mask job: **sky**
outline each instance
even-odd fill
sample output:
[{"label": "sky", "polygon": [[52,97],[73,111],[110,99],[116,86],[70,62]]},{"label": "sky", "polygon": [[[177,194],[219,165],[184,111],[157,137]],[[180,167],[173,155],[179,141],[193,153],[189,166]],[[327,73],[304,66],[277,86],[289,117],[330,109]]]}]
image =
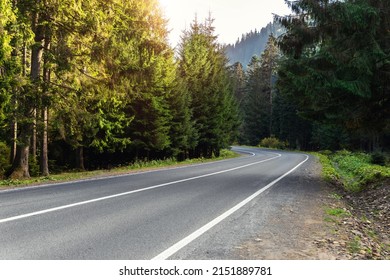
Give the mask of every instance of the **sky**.
[{"label": "sky", "polygon": [[224,44],[235,43],[238,38],[241,38],[241,35],[256,29],[259,30],[273,20],[273,14],[284,15],[291,13],[284,0],[159,0],[166,18],[169,19],[168,26],[170,32],[169,41],[174,48],[180,40],[180,36],[183,30],[188,29],[195,16],[201,21],[208,17],[210,10],[212,16],[215,20],[214,25],[216,29],[215,33],[219,36],[218,39],[219,43]]}]

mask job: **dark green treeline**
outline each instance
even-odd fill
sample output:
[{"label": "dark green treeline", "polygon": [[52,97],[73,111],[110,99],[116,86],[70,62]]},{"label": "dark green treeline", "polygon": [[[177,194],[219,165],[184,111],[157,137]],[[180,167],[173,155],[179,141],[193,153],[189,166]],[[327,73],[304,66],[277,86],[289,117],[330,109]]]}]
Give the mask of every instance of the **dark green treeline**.
[{"label": "dark green treeline", "polygon": [[229,77],[225,55],[215,36],[211,18],[200,24],[196,20],[184,34],[176,59],[173,49],[168,45],[166,21],[161,13],[157,0],[90,0],[40,0],[36,1],[0,0],[0,19],[0,176],[8,175],[13,178],[28,177],[32,175],[48,175],[50,171],[78,168],[103,168],[145,159],[204,157],[217,155],[235,139],[238,125],[238,111]]},{"label": "dark green treeline", "polygon": [[[379,1],[363,0],[332,1],[327,0],[302,0],[298,1],[286,1],[294,13],[290,16],[276,18],[287,31],[277,39],[270,37],[266,50],[260,58],[253,58],[245,75],[244,82],[235,90],[237,95],[245,94],[241,104],[243,120],[241,143],[258,144],[261,139],[272,136],[278,138],[292,148],[313,149],[327,149],[334,150],[346,148],[355,150],[378,151],[388,150],[390,146],[390,32],[389,24],[390,16],[390,2],[386,0]],[[242,67],[236,64],[232,67],[236,77],[236,84],[243,80],[238,70]],[[271,70],[269,61],[276,61]],[[274,52],[276,44],[281,53]]]}]

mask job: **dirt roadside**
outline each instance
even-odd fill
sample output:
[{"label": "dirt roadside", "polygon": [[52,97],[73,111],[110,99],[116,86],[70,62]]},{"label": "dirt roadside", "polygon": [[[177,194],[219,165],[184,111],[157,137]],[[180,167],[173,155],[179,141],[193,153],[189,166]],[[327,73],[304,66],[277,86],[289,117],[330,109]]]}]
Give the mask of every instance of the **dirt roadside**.
[{"label": "dirt roadside", "polygon": [[353,195],[344,193],[341,188],[325,183],[321,178],[321,166],[317,159],[313,159],[311,164],[306,167],[296,179],[297,191],[304,186],[314,186],[321,189],[315,195],[294,200],[285,204],[279,212],[269,218],[269,223],[257,235],[237,246],[234,254],[237,259],[299,260],[374,259],[390,260],[389,215],[390,191],[388,181],[380,188],[372,189],[363,194]]}]

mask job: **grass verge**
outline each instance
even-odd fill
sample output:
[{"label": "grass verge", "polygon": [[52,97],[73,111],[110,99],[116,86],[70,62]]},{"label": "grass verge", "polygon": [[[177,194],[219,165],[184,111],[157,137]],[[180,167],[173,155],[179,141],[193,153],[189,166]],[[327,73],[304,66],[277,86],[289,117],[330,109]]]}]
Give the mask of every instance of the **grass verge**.
[{"label": "grass verge", "polygon": [[361,153],[353,153],[345,150],[334,153],[327,152],[315,153],[316,156],[318,156],[323,167],[322,175],[325,180],[332,183],[341,184],[348,192],[358,192],[363,190],[369,186],[377,184],[389,178],[390,178],[390,167],[373,164],[371,162],[371,157],[369,154]]},{"label": "grass verge", "polygon": [[130,165],[107,170],[81,171],[76,171],[50,175],[45,177],[38,177],[22,180],[11,180],[13,179],[0,180],[0,190],[2,189],[43,184],[50,183],[61,182],[99,177],[118,175],[135,172],[139,172],[169,167],[176,167],[222,160],[238,157],[240,155],[230,150],[225,149],[221,151],[220,156],[209,159],[201,158],[187,160],[179,162],[174,159],[157,160],[147,161],[137,161]]}]

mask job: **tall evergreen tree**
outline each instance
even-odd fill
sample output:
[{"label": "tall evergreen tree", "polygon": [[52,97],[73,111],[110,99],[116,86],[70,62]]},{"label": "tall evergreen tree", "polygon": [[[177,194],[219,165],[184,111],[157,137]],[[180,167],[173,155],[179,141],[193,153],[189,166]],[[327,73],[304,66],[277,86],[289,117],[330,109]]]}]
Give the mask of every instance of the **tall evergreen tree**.
[{"label": "tall evergreen tree", "polygon": [[180,160],[183,160],[189,157],[189,152],[196,147],[198,136],[194,126],[193,115],[192,111],[190,107],[191,101],[191,97],[184,81],[176,70],[176,78],[173,91],[169,99],[170,110],[172,117],[170,125],[170,133],[171,145],[169,153],[172,156]]},{"label": "tall evergreen tree", "polygon": [[245,72],[243,66],[240,62],[237,62],[232,65],[229,68],[230,73],[230,77],[234,93],[234,95],[240,107],[242,104],[243,100],[245,96],[245,81],[246,77],[245,76]]},{"label": "tall evergreen tree", "polygon": [[277,68],[277,64],[279,57],[279,51],[277,46],[275,37],[271,35],[269,39],[266,47],[260,58],[256,57],[253,57],[250,64],[248,65],[246,87],[246,95],[244,109],[244,133],[246,140],[252,145],[257,145],[262,138],[269,137],[274,134],[273,127],[273,100],[275,95],[274,86]]},{"label": "tall evergreen tree", "polygon": [[244,143],[252,145],[257,145],[261,139],[268,136],[269,112],[269,97],[264,86],[264,81],[262,77],[261,60],[256,56],[254,56],[249,64],[247,69],[246,92],[243,109],[244,107],[243,138]]},{"label": "tall evergreen tree", "polygon": [[203,24],[198,22],[196,18],[191,25],[190,30],[185,31],[182,38],[179,55],[179,68],[180,74],[184,81],[191,97],[191,108],[196,131],[198,136],[198,142],[196,147],[193,152],[193,156],[197,156],[211,157],[213,154],[218,156],[220,149],[227,146],[234,136],[237,129],[237,105],[234,101],[233,96],[232,89],[229,83],[229,78],[227,66],[227,60],[225,56],[224,51],[217,42],[217,38],[214,34],[213,19],[209,18]]},{"label": "tall evergreen tree", "polygon": [[10,100],[10,96],[9,92],[11,80],[12,79],[11,58],[12,48],[11,44],[12,36],[16,36],[9,30],[11,25],[15,23],[16,17],[12,9],[12,6],[9,0],[1,0],[0,3],[0,79],[0,127],[4,127],[5,114],[5,110]]},{"label": "tall evergreen tree", "polygon": [[336,124],[347,129],[351,135],[357,136],[363,140],[367,139],[367,149],[378,149],[383,143],[383,137],[389,134],[388,126],[390,115],[388,79],[389,67],[389,30],[382,27],[388,26],[389,8],[388,1],[372,1],[364,0],[354,1],[302,0],[288,3],[296,14],[280,19],[288,31],[279,44],[287,57],[280,70],[279,88],[282,93],[298,101],[299,110],[307,117],[326,123]]}]

